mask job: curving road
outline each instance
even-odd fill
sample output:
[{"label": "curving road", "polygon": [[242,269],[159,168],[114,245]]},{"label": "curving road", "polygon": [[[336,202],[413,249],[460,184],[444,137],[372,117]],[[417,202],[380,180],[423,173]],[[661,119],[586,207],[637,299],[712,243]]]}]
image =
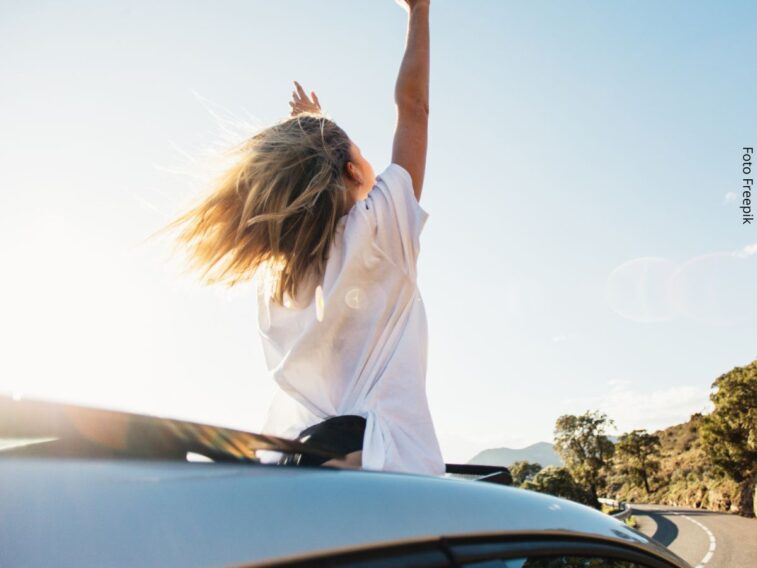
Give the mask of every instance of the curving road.
[{"label": "curving road", "polygon": [[638,530],[662,543],[696,568],[757,568],[757,519],[748,519],[735,514],[661,505],[631,504],[632,512],[639,524]]}]

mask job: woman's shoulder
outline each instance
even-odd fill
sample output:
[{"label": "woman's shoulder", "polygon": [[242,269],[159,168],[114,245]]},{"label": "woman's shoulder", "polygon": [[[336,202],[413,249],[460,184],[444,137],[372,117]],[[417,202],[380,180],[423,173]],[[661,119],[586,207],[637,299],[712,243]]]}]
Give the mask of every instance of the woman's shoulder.
[{"label": "woman's shoulder", "polygon": [[[354,223],[365,230],[360,234],[410,276],[415,277],[417,261],[420,250],[420,236],[430,215],[419,203],[415,196],[411,177],[408,171],[399,164],[392,162],[377,176],[373,187],[364,200],[360,201],[351,213],[360,220]],[[347,223],[353,222],[351,217]]]}]

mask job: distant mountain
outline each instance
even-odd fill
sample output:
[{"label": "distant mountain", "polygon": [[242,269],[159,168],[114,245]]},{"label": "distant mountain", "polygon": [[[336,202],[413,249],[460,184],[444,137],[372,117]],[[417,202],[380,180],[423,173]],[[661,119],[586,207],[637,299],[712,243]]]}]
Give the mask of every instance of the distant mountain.
[{"label": "distant mountain", "polygon": [[483,465],[491,465],[509,467],[516,461],[525,460],[532,463],[539,463],[543,468],[552,465],[559,466],[563,465],[559,456],[554,450],[552,444],[545,442],[539,442],[520,449],[502,448],[497,448],[487,449],[480,452],[467,462],[470,464]]},{"label": "distant mountain", "polygon": [[[539,442],[520,449],[502,448],[497,448],[487,449],[480,452],[466,463],[478,465],[492,465],[510,467],[514,462],[523,460],[533,463],[539,463],[543,468],[550,465],[563,466],[562,460],[555,451],[553,445],[547,442]],[[613,443],[617,443],[618,436],[607,435],[608,439]]]}]

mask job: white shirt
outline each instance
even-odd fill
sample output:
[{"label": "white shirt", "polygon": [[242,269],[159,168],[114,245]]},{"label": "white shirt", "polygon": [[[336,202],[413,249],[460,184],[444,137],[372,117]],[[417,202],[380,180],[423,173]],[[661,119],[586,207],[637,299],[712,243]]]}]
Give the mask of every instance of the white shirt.
[{"label": "white shirt", "polygon": [[[297,293],[297,301],[288,300],[283,307],[271,301],[262,280],[258,279],[258,327],[268,368],[278,386],[261,432],[295,439],[301,430],[333,416],[349,414],[363,415],[367,420],[362,453],[362,468],[439,475],[446,471],[426,397],[427,323],[425,310],[417,285],[417,260],[420,248],[419,236],[429,215],[415,199],[410,174],[401,166],[392,162],[376,179],[375,185],[364,200],[358,202],[339,220],[322,283],[304,285]],[[263,462],[267,456],[280,457],[279,452],[258,452]]]}]

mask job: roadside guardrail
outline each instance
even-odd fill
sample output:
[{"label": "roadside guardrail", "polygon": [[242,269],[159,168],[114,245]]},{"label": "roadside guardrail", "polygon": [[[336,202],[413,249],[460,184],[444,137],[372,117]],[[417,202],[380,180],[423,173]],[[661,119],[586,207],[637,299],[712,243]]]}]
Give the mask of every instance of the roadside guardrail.
[{"label": "roadside guardrail", "polygon": [[607,498],[598,498],[598,501],[603,504],[609,505],[613,507],[619,511],[611,515],[614,518],[622,521],[629,517],[631,513],[631,509],[626,502],[616,500]]}]

